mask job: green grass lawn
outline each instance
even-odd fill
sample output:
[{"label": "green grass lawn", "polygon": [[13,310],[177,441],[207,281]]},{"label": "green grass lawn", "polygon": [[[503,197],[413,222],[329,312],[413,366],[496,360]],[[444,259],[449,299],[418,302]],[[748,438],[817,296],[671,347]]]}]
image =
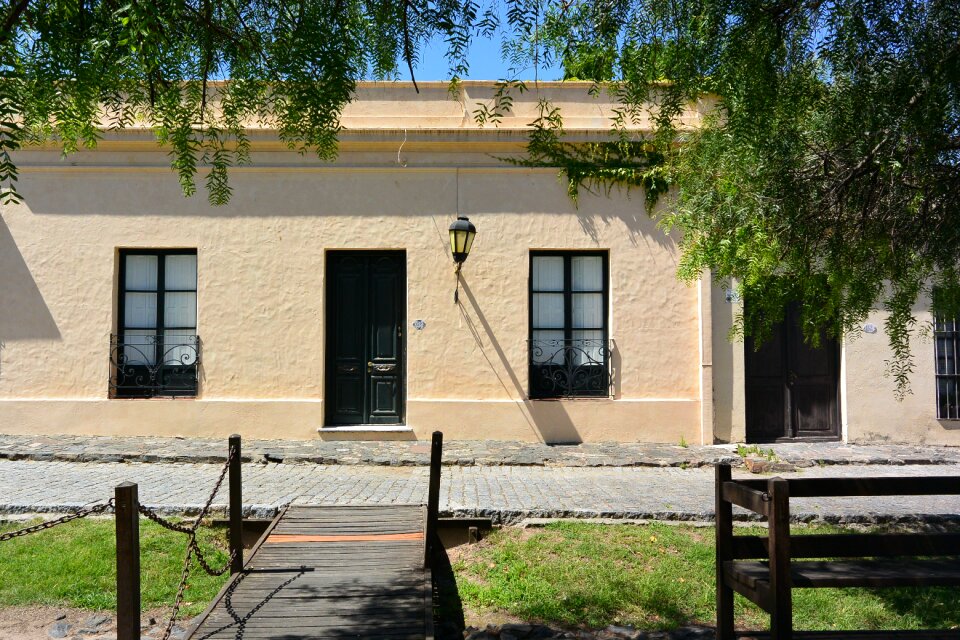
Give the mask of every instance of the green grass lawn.
[{"label": "green grass lawn", "polygon": [[[641,526],[560,523],[536,530],[502,529],[480,544],[454,553],[453,569],[464,611],[478,613],[499,612],[529,621],[572,627],[603,627],[609,624],[631,624],[644,629],[669,629],[692,623],[715,624],[714,529],[654,524]],[[960,589],[807,589],[794,591],[794,619],[797,630],[950,628],[960,624]],[[739,628],[768,629],[769,616],[738,595],[736,613]],[[804,527],[796,533],[813,533],[827,530]]]},{"label": "green grass lawn", "polygon": [[[116,610],[116,594],[115,523],[112,518],[99,520],[88,519],[75,521],[48,530],[0,543],[0,606],[17,605],[64,605],[83,608]],[[168,531],[145,519],[140,519],[142,608],[146,609],[172,605],[180,579],[188,536]],[[210,577],[194,562],[185,596],[184,613],[189,616],[202,612],[229,576]],[[201,526],[200,544],[214,567],[222,566],[228,558],[225,528],[212,529]],[[0,524],[0,532],[23,528],[26,523]]]}]

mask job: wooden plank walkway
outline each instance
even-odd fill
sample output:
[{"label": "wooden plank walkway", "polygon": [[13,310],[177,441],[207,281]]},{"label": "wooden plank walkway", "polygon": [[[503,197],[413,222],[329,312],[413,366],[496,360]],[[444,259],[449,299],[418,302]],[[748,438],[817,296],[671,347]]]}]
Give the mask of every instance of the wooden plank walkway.
[{"label": "wooden plank walkway", "polygon": [[433,640],[431,571],[424,567],[426,509],[421,505],[386,505],[376,506],[289,507],[276,518],[249,555],[244,571],[227,583],[187,637],[196,640],[219,640],[383,638],[393,640]]}]

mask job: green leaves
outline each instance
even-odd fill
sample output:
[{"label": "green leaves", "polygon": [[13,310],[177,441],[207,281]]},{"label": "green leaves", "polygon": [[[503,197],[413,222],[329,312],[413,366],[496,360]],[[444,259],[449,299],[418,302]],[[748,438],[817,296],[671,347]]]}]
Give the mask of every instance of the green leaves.
[{"label": "green leaves", "polygon": [[[873,307],[885,307],[893,357],[887,369],[901,391],[908,389],[916,303],[937,286],[936,309],[956,314],[960,278],[960,10],[949,0],[781,0],[504,0],[132,0],[13,0],[0,13],[0,199],[17,199],[14,151],[25,143],[57,140],[66,152],[94,146],[104,129],[151,123],[185,192],[193,195],[201,173],[212,205],[229,201],[229,167],[250,162],[246,128],[268,122],[290,148],[331,160],[336,154],[341,115],[361,78],[393,78],[401,61],[413,68],[426,42],[437,36],[446,42],[454,96],[469,66],[469,46],[475,37],[499,38],[513,78],[534,76],[553,59],[563,62],[565,77],[591,80],[619,102],[606,137],[570,140],[563,133],[563,114],[543,99],[529,138],[528,156],[516,164],[558,167],[572,199],[583,189],[608,193],[614,188],[640,188],[664,227],[676,230],[681,244],[680,276],[692,280],[708,270],[725,286],[734,281],[746,306],[738,332],[762,337],[789,301],[801,301],[809,339],[853,331]],[[516,81],[501,81],[492,105],[477,105],[477,123],[496,125],[512,106],[513,95],[529,87]],[[718,105],[694,131],[684,117],[691,103],[712,104]],[[637,134],[640,122],[653,122],[653,131]]]},{"label": "green leaves", "polygon": [[[633,161],[625,171],[622,148],[578,146],[576,152],[559,144],[560,132],[546,140],[536,129],[531,140],[531,159],[561,167],[572,184],[641,186],[652,204],[669,184],[679,194],[661,209],[661,224],[676,231],[681,244],[680,277],[693,280],[707,270],[726,287],[734,281],[745,306],[737,333],[763,338],[789,302],[801,302],[806,338],[816,343],[822,330],[834,337],[855,330],[872,308],[884,307],[892,356],[886,367],[900,394],[908,392],[913,363],[909,340],[918,329],[915,317],[934,285],[943,292],[933,299],[934,308],[955,315],[960,309],[952,292],[960,291],[960,12],[945,2],[850,0],[833,3],[799,0],[778,3],[638,0],[616,5],[585,1],[555,12],[550,23],[551,44],[561,52],[568,74],[608,81],[622,104],[611,126],[622,138],[642,109],[652,116],[657,131],[646,141],[657,162]],[[719,108],[697,131],[685,132],[680,117],[686,105],[710,92],[719,97]]]}]

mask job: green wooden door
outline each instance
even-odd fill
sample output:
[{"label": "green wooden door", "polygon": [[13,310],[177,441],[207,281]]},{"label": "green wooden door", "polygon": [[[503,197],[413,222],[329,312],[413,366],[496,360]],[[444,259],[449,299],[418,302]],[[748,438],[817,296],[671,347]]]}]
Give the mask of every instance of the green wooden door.
[{"label": "green wooden door", "polygon": [[402,331],[405,313],[405,252],[328,252],[327,264],[326,331],[326,380],[325,397],[327,425],[398,424],[403,423],[404,391],[404,355]]}]

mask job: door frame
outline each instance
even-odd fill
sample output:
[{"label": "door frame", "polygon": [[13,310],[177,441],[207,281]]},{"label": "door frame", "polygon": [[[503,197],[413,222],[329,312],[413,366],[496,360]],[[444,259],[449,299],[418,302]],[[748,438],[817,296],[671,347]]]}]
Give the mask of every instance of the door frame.
[{"label": "door frame", "polygon": [[[832,363],[833,369],[834,405],[831,417],[837,433],[823,436],[809,435],[799,436],[786,434],[772,438],[751,436],[749,425],[750,406],[748,400],[747,386],[750,375],[751,352],[753,345],[752,339],[748,337],[744,341],[743,387],[744,391],[744,438],[747,443],[765,444],[783,442],[837,442],[843,440],[842,407],[842,356],[843,344],[840,338],[830,338],[834,345]],[[793,435],[797,432],[793,417],[794,409],[790,389],[787,383],[788,370],[782,373],[782,382],[784,395],[783,412],[785,431],[789,429]],[[790,341],[794,333],[790,329],[792,309],[793,305],[788,305],[782,322],[783,336],[781,347],[781,357],[786,370],[790,361]],[[800,340],[800,344],[805,344],[802,332],[796,338]]]},{"label": "door frame", "polygon": [[[384,428],[392,428],[406,425],[407,392],[407,333],[405,327],[408,314],[407,255],[406,249],[332,249],[324,249],[323,296],[322,331],[323,349],[322,353],[323,424],[324,428],[359,431]],[[397,423],[384,423],[338,424],[330,422],[329,417],[332,406],[329,391],[332,380],[332,371],[335,365],[333,343],[334,335],[330,328],[329,318],[333,294],[330,265],[334,256],[371,256],[379,255],[398,255],[402,267],[399,286],[400,292],[398,327],[400,331],[399,346],[401,363],[398,377],[399,395],[399,418]]]}]

